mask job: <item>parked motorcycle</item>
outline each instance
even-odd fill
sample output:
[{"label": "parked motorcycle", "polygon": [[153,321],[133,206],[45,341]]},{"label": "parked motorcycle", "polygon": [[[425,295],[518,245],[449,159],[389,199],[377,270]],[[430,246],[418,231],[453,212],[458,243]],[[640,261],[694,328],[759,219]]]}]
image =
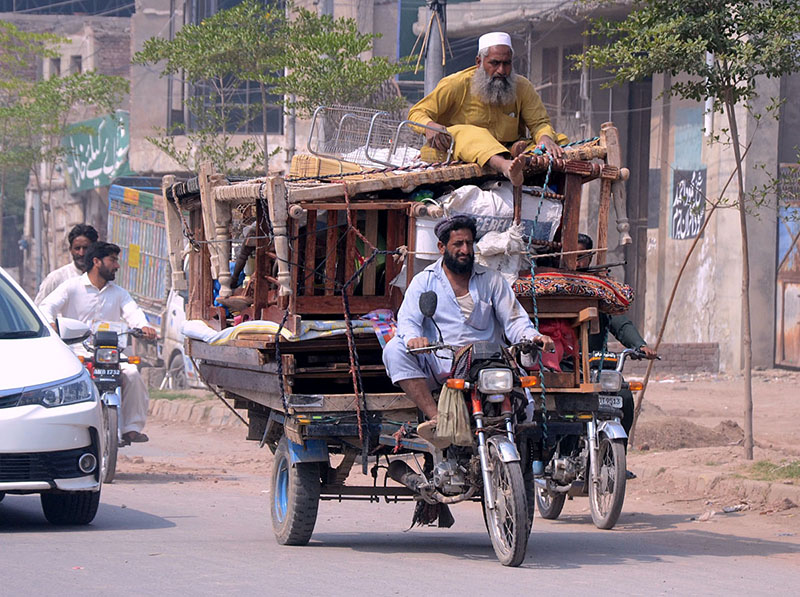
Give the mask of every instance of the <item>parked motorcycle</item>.
[{"label": "parked motorcycle", "polygon": [[[416,474],[402,459],[390,462],[389,475],[413,491],[428,505],[450,504],[479,497],[483,504],[485,521],[495,553],[504,566],[518,566],[525,557],[533,513],[528,503],[520,456],[516,446],[515,427],[518,413],[524,412],[526,404],[522,387],[534,386],[536,378],[521,376],[512,352],[516,349],[535,350],[535,345],[525,342],[506,348],[495,342],[479,342],[465,347],[454,347],[439,343],[424,348],[408,350],[413,353],[447,350],[454,352],[454,377],[447,380],[447,387],[464,392],[471,420],[470,427],[471,445],[451,445],[442,451],[433,450],[429,475],[424,471]],[[424,293],[420,300],[420,309],[426,317],[432,318],[436,307],[436,294]]]},{"label": "parked motorcycle", "polygon": [[[139,338],[145,336],[140,328],[127,328],[122,324],[100,324],[97,330],[82,343],[88,354],[81,357],[84,364],[91,374],[102,400],[104,425],[106,438],[101,467],[102,482],[111,483],[115,476],[118,450],[121,445],[119,418],[122,394],[122,376],[121,363],[139,364],[140,360],[137,356],[126,356],[122,354],[127,345],[127,335]],[[115,326],[117,330],[108,329]]]},{"label": "parked motorcycle", "polygon": [[612,529],[620,516],[624,501],[626,485],[626,445],[627,435],[621,424],[623,401],[621,390],[641,390],[640,382],[625,382],[622,373],[627,357],[636,360],[646,357],[640,350],[626,349],[619,353],[593,353],[590,359],[592,381],[600,386],[600,393],[572,397],[570,401],[554,412],[547,411],[544,425],[538,424],[539,440],[532,443],[532,466],[536,504],[541,515],[547,519],[558,519],[567,497],[589,494],[592,521],[599,529]]}]

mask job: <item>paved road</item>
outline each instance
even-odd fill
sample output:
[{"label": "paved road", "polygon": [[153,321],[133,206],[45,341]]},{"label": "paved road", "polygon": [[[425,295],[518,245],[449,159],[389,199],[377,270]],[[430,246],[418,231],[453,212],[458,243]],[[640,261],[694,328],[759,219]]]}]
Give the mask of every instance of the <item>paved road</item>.
[{"label": "paved road", "polygon": [[[598,531],[590,524],[586,500],[569,501],[561,521],[536,520],[526,562],[518,569],[505,569],[496,562],[476,504],[454,507],[456,525],[450,530],[420,529],[404,532],[411,518],[411,504],[323,503],[312,542],[306,547],[280,547],[273,539],[269,524],[267,483],[252,460],[253,444],[237,444],[224,467],[203,448],[205,431],[173,433],[155,427],[150,445],[129,448],[117,482],[104,488],[101,508],[93,525],[84,528],[56,529],[45,522],[35,496],[8,496],[0,505],[0,553],[3,561],[0,594],[171,595],[265,594],[270,595],[478,595],[556,593],[563,595],[584,595],[588,592],[634,594],[800,594],[800,548],[797,537],[781,532],[782,521],[751,513],[717,518],[705,523],[690,520],[693,510],[703,506],[650,494],[642,487],[631,489],[621,522],[615,531]],[[204,471],[198,464],[207,454],[215,466]],[[167,457],[178,466],[161,464]],[[193,467],[180,467],[193,459]]]}]

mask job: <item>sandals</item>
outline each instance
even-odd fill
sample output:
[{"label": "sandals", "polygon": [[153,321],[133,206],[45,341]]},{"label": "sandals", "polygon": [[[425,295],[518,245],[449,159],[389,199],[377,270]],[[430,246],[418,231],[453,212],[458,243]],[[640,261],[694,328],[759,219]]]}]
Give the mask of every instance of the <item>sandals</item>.
[{"label": "sandals", "polygon": [[120,443],[121,447],[129,445],[132,443],[143,443],[149,441],[149,437],[142,433],[135,431],[130,431],[123,434]]}]

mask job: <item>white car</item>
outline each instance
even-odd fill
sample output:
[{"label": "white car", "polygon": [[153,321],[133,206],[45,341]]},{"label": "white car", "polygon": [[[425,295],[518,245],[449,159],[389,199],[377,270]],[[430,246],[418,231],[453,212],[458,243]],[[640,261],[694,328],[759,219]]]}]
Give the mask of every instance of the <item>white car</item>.
[{"label": "white car", "polygon": [[59,321],[61,337],[50,326],[22,289],[0,267],[0,501],[8,494],[40,494],[44,515],[53,524],[88,524],[94,519],[99,504],[101,485],[101,461],[105,446],[102,405],[89,373],[65,342],[78,342],[88,331],[88,327],[74,320]]}]

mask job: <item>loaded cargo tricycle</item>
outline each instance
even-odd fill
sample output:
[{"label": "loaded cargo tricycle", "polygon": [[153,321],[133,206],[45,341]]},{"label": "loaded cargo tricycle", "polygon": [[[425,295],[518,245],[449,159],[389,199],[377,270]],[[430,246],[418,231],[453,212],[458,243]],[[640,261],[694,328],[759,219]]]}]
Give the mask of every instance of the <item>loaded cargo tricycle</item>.
[{"label": "loaded cargo tricycle", "polygon": [[[622,373],[610,365],[613,355],[590,356],[587,337],[597,330],[599,312],[623,312],[632,298],[629,288],[607,276],[607,270],[576,272],[582,188],[588,181],[599,180],[599,211],[595,253],[600,266],[605,263],[610,209],[613,196],[622,243],[627,239],[623,179],[616,128],[608,122],[597,138],[568,147],[564,160],[536,154],[525,155],[525,185],[514,188],[474,163],[421,163],[414,152],[425,139],[413,123],[391,121],[386,113],[322,108],[312,128],[311,155],[295,156],[290,175],[231,181],[205,166],[188,182],[164,177],[165,214],[174,288],[189,288],[185,351],[198,362],[204,380],[247,413],[248,436],[273,450],[271,515],[274,533],[280,544],[302,545],[312,538],[320,500],[414,501],[413,523],[452,526],[451,505],[465,501],[481,502],[492,547],[502,564],[516,566],[524,560],[536,502],[548,518],[556,517],[566,496],[589,495],[596,526],[611,529],[620,513],[625,492],[625,432],[620,425]],[[440,414],[445,401],[461,426],[457,436],[424,438],[416,432],[421,417],[414,403],[389,381],[382,360],[382,348],[395,331],[395,316],[412,277],[438,258],[432,223],[452,213],[473,213],[486,244],[476,243],[482,259],[507,276],[519,300],[542,332],[563,338],[557,355],[544,355],[529,341],[511,346],[485,341],[464,347],[435,342],[425,350],[453,356],[453,370],[439,397]],[[423,295],[417,306],[425,317],[436,317],[436,296]],[[356,464],[369,482],[347,483]],[[189,284],[181,267],[185,244],[189,246]]]}]

